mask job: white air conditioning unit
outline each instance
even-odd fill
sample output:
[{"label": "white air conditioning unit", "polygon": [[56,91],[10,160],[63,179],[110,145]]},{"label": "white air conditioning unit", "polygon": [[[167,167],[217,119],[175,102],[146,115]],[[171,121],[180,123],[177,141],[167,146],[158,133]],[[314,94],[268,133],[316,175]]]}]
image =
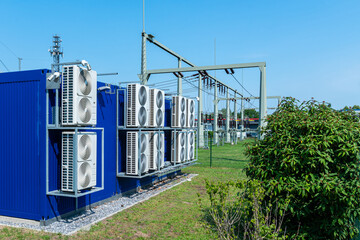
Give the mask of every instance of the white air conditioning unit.
[{"label": "white air conditioning unit", "polygon": [[128,84],[127,87],[127,127],[147,127],[148,125],[149,100],[149,88],[146,86],[138,84]]},{"label": "white air conditioning unit", "polygon": [[164,127],[165,109],[165,98],[164,91],[156,89],[150,89],[150,109],[149,126],[154,127]]},{"label": "white air conditioning unit", "polygon": [[94,70],[89,71],[80,67],[76,65],[72,65],[70,66],[64,66],[62,74],[62,90],[61,113],[61,124],[65,126],[81,126],[96,125],[97,117],[96,119],[97,103],[97,74]]},{"label": "white air conditioning unit", "polygon": [[160,162],[160,168],[164,168],[164,143],[165,139],[164,136],[164,132],[149,132],[150,149],[149,168],[151,170],[158,170],[158,165]]},{"label": "white air conditioning unit", "polygon": [[[62,152],[61,175],[61,187],[62,191],[75,192],[75,180],[77,180],[77,190],[89,189],[90,188],[96,186],[96,179],[97,145],[97,136],[95,132],[83,132],[76,135],[75,132],[62,132]],[[75,153],[74,151],[74,146],[77,145]],[[74,167],[74,162],[77,164]]]},{"label": "white air conditioning unit", "polygon": [[188,161],[195,159],[195,132],[191,130],[187,132],[187,156],[186,160],[190,160]]},{"label": "white air conditioning unit", "polygon": [[172,132],[172,145],[171,158],[171,162],[173,162],[180,163],[185,161],[186,155],[186,132],[184,131],[180,131],[178,132]]},{"label": "white air conditioning unit", "polygon": [[187,110],[186,127],[193,128],[195,127],[195,101],[192,99],[186,99],[187,105]]},{"label": "white air conditioning unit", "polygon": [[186,98],[185,98],[181,96],[173,96],[172,99],[172,127],[179,127],[183,128],[186,127]]},{"label": "white air conditioning unit", "polygon": [[[149,132],[144,132],[138,133],[140,132],[129,131],[127,132],[126,147],[126,175],[139,175],[139,169],[141,174],[149,171]],[[139,168],[139,156],[140,158],[140,169]]]}]

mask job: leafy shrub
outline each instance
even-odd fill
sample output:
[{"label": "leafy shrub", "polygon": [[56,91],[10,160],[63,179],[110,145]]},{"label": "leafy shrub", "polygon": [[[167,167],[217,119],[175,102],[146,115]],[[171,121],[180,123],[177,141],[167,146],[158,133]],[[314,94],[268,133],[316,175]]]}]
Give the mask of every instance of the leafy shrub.
[{"label": "leafy shrub", "polygon": [[352,112],[338,112],[327,105],[311,100],[301,104],[293,98],[285,98],[275,113],[268,116],[267,126],[263,129],[264,139],[251,144],[246,152],[250,159],[250,163],[246,170],[247,176],[251,179],[260,180],[265,191],[266,201],[273,203],[285,204],[285,198],[290,200],[288,207],[290,214],[284,221],[288,231],[296,233],[299,221],[301,225],[300,232],[305,239],[348,239],[358,235],[358,230],[355,226],[356,220],[360,215],[360,185],[359,176],[360,168],[359,164],[360,126],[358,117]]},{"label": "leafy shrub", "polygon": [[271,239],[278,240],[287,239],[287,237],[281,228],[285,213],[273,215],[278,212],[279,208],[273,209],[271,205],[263,208],[264,190],[257,181],[246,181],[210,182],[206,181],[206,189],[210,202],[210,206],[206,206],[200,198],[199,199],[201,208],[208,214],[208,221],[210,225],[214,226],[221,239]]}]

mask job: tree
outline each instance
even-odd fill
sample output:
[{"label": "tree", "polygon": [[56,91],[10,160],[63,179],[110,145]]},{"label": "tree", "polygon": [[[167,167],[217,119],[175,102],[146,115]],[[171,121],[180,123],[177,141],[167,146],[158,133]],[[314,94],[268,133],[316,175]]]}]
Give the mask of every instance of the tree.
[{"label": "tree", "polygon": [[359,231],[355,226],[356,221],[360,215],[360,167],[358,158],[360,151],[360,124],[359,119],[352,111],[340,112],[332,109],[327,105],[312,101],[305,102],[299,105],[297,100],[290,98],[285,98],[275,112],[267,117],[267,124],[262,131],[265,138],[250,145],[247,151],[250,161],[246,171],[248,177],[262,182],[262,186],[267,194],[266,202],[284,204],[286,198],[290,200],[288,207],[290,213],[286,218],[285,224],[288,232],[295,233],[301,223],[300,234],[307,239],[350,239],[357,235]]},{"label": "tree", "polygon": [[[223,115],[223,118],[226,118],[226,114],[227,114],[226,108],[223,108],[218,112]],[[230,110],[229,112],[230,116],[231,119],[234,115],[234,112]]]},{"label": "tree", "polygon": [[[249,118],[258,118],[259,116],[259,112],[254,109],[245,109],[244,112],[244,118],[248,117]],[[241,116],[241,113],[238,113],[238,117],[240,120]]]},{"label": "tree", "polygon": [[226,118],[226,112],[227,114],[226,109],[227,108],[223,108],[218,112],[223,115],[224,118]]},{"label": "tree", "polygon": [[360,106],[359,105],[355,105],[351,108],[354,109],[360,109]]}]

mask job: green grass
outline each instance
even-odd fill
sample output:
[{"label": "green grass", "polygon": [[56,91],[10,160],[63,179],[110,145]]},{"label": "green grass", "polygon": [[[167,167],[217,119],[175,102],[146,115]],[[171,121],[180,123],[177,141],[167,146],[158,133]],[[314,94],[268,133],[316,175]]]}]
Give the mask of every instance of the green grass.
[{"label": "green grass", "polygon": [[[199,164],[184,169],[183,172],[188,173],[195,173],[199,175],[193,179],[177,186],[158,195],[145,202],[136,205],[129,209],[123,211],[95,225],[88,231],[82,231],[69,238],[74,239],[182,239],[213,239],[217,238],[216,232],[209,228],[203,220],[203,214],[198,205],[198,192],[201,196],[205,196],[205,179],[216,181],[222,181],[240,179],[245,178],[245,174],[242,170],[247,162],[243,153],[244,149],[244,142],[237,145],[233,145],[227,144],[223,146],[213,147],[213,155],[212,168],[210,168],[209,150],[199,150]],[[0,239],[6,238],[27,239],[65,239],[68,237],[55,234],[51,234],[23,229],[4,227],[0,229]]]}]

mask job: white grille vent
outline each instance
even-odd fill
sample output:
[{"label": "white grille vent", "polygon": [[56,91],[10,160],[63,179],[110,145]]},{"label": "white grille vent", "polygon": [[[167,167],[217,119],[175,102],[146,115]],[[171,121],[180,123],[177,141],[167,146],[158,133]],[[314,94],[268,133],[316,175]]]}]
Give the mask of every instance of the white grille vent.
[{"label": "white grille vent", "polygon": [[[96,141],[97,137],[95,132],[80,133],[79,132],[77,136],[74,132],[62,132],[62,152],[61,183],[61,187],[62,191],[66,191],[75,192],[75,176],[77,181],[77,189],[80,190],[87,189],[96,186],[96,158],[97,160],[96,151]],[[76,150],[78,151],[74,152],[75,141],[77,146]],[[76,167],[75,169],[74,161],[76,161]]]},{"label": "white grille vent", "polygon": [[146,86],[138,84],[128,84],[127,89],[127,127],[147,127],[149,121],[148,117],[149,107],[149,88]]},{"label": "white grille vent", "polygon": [[194,160],[195,156],[195,132],[193,131],[188,131],[187,136],[187,156],[186,160]]},{"label": "white grille vent", "polygon": [[73,167],[73,155],[74,157],[73,150],[73,134],[63,134],[62,137],[62,167],[61,171],[62,175],[62,190],[65,191],[72,191],[73,189],[73,182],[74,184],[73,177],[74,170]]},{"label": "white grille vent", "polygon": [[97,100],[96,96],[97,86],[97,74],[94,70],[89,71],[81,68],[76,65],[72,65],[70,66],[64,66],[62,74],[62,99],[61,124],[65,126],[83,126],[96,125],[96,116]]},{"label": "white grille vent", "polygon": [[176,132],[176,136],[174,131],[173,133],[172,131],[172,141],[171,162],[173,162],[180,163],[185,161],[186,155],[186,132],[184,131],[180,131],[182,132]]},{"label": "white grille vent", "polygon": [[[145,173],[149,171],[149,136],[148,132],[140,132],[142,133],[130,131],[127,132],[126,151],[126,175],[139,175],[139,155],[140,157],[140,174]],[[138,138],[140,133],[140,139]]]},{"label": "white grille vent", "polygon": [[164,91],[156,89],[150,89],[150,111],[149,126],[154,127],[164,127],[165,109],[165,98]]},{"label": "white grille vent", "polygon": [[149,132],[150,148],[150,149],[149,170],[156,170],[158,169],[158,165],[160,162],[160,168],[164,168],[164,143],[165,139],[164,136],[164,132]]},{"label": "white grille vent", "polygon": [[181,96],[173,96],[172,99],[172,127],[180,127],[182,128],[186,127],[186,98],[185,98]]},{"label": "white grille vent", "polygon": [[187,105],[187,110],[186,127],[193,128],[195,127],[195,101],[192,99],[186,99]]}]

